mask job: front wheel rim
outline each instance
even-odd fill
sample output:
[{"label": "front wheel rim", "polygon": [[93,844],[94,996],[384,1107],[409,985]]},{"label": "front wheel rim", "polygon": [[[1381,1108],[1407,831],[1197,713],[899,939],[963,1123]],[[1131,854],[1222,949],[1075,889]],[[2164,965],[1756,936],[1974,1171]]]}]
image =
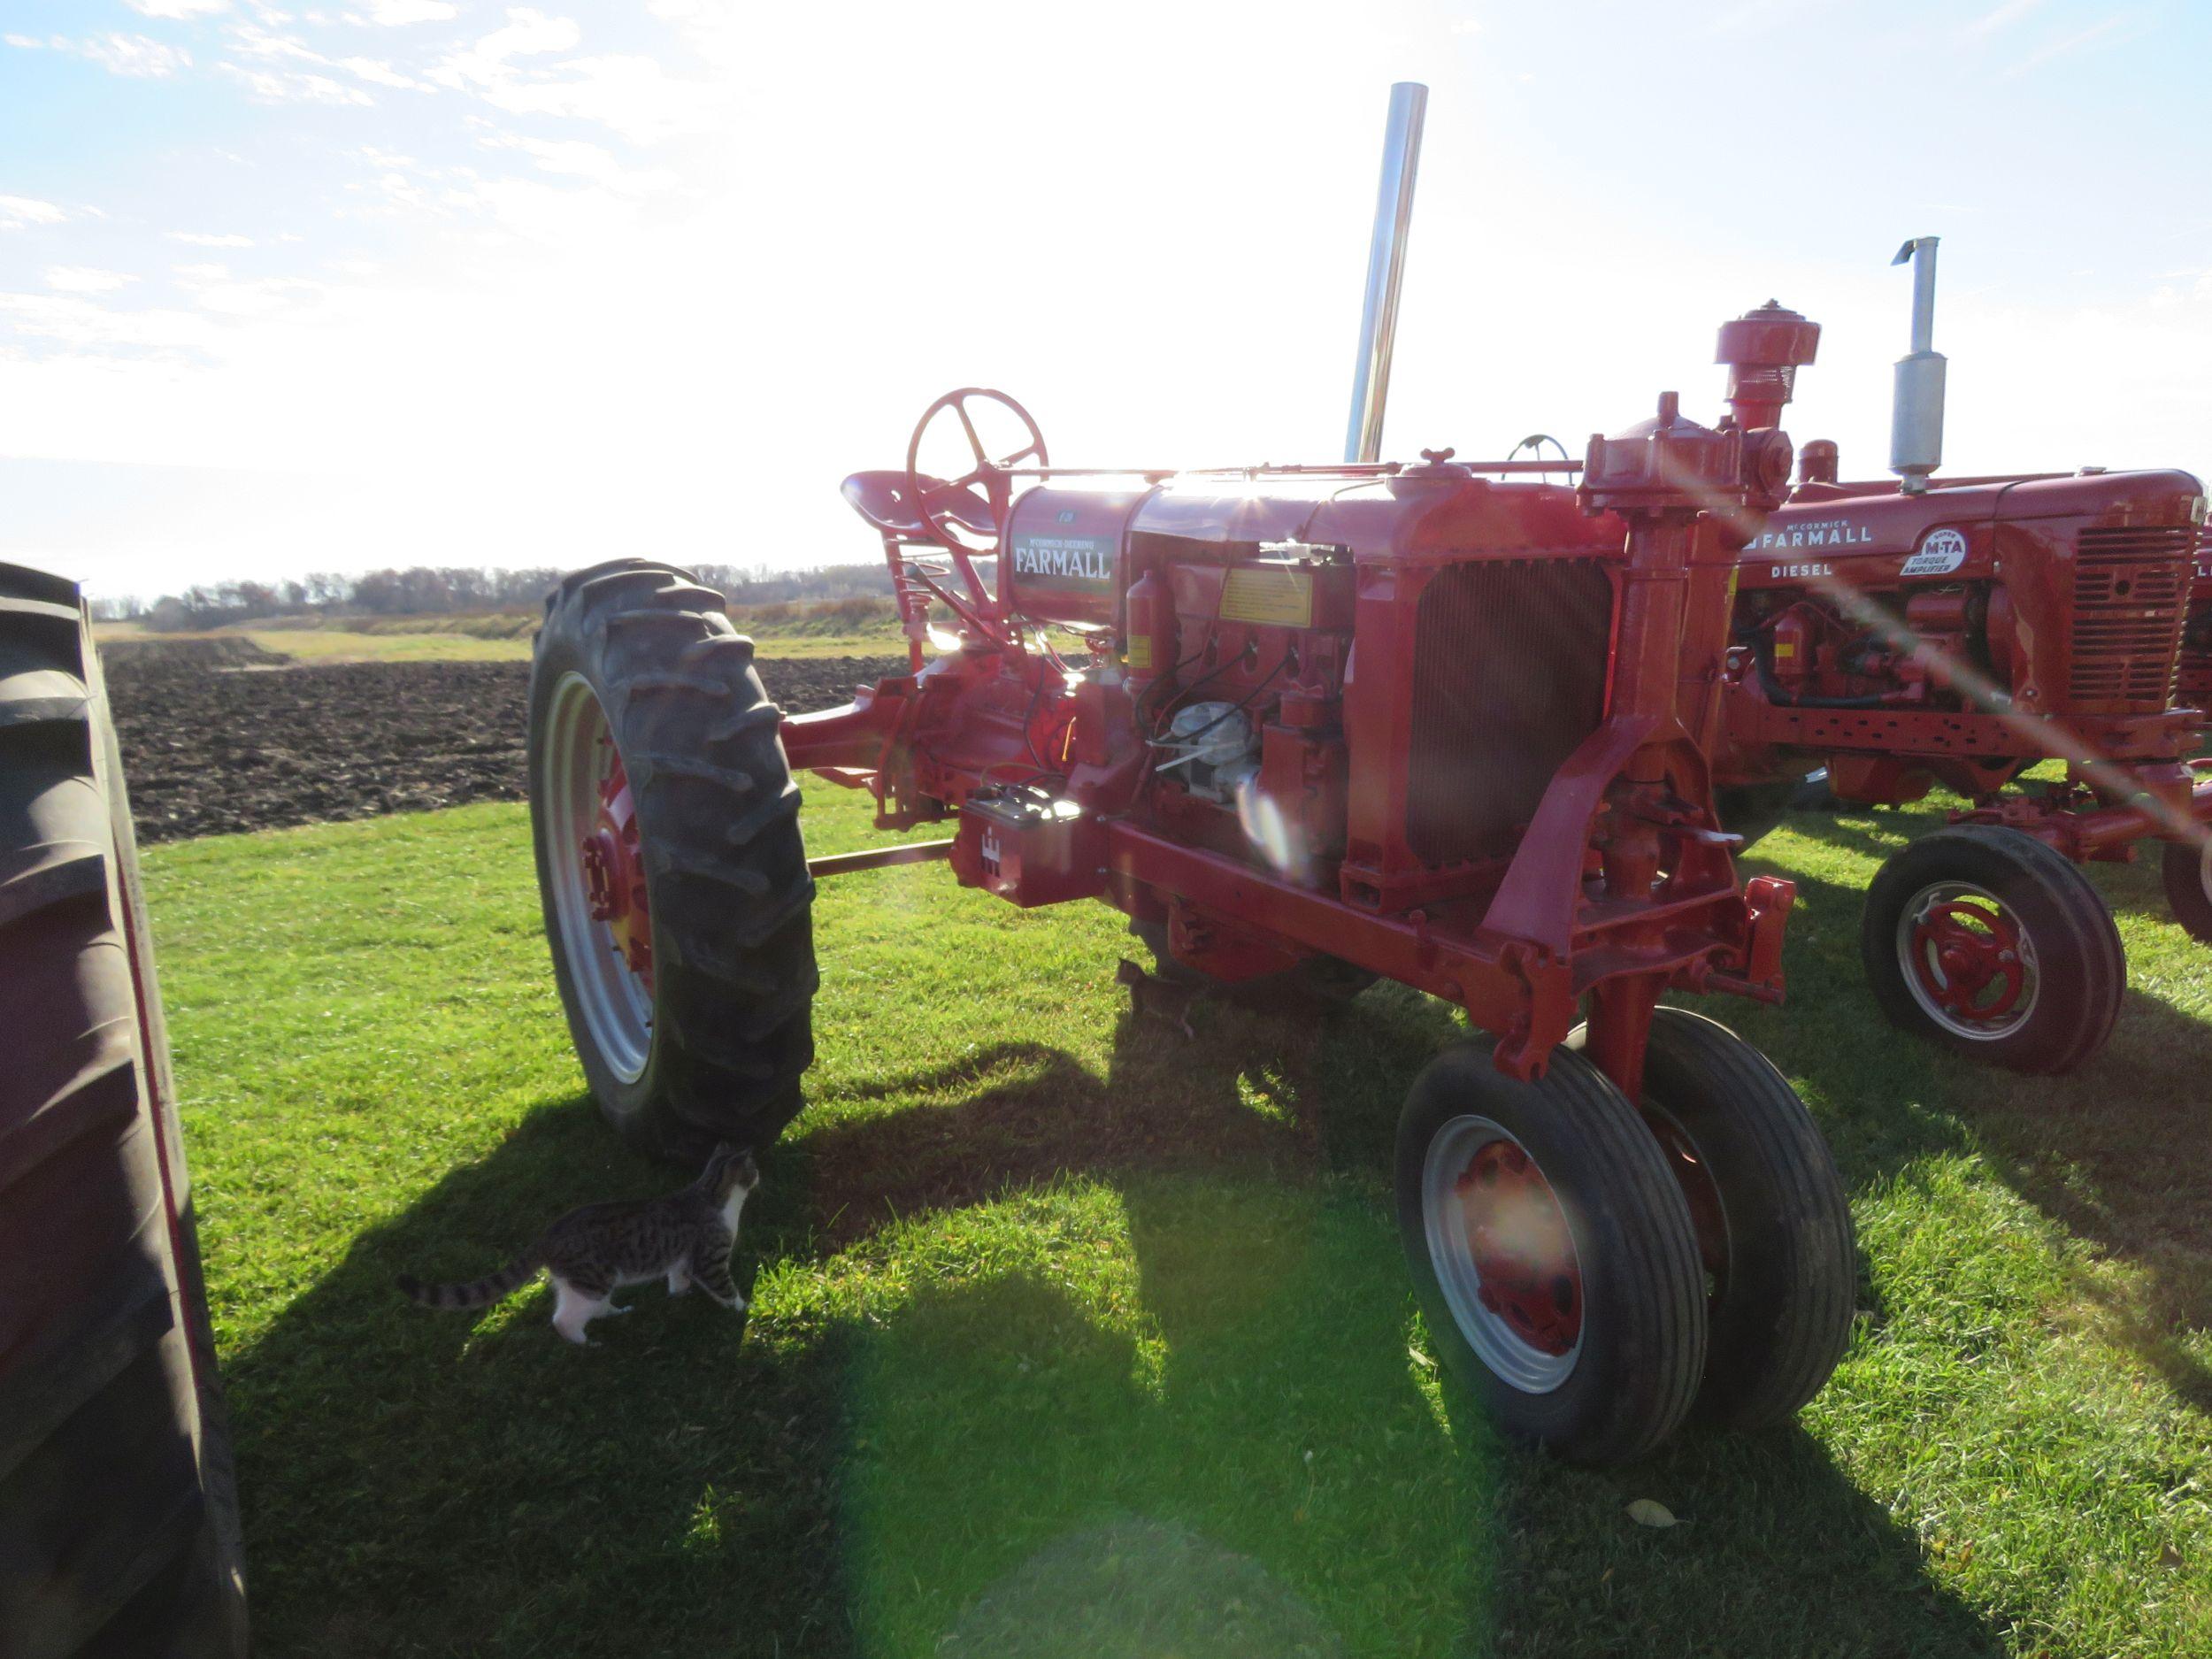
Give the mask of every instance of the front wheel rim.
[{"label": "front wheel rim", "polygon": [[1962,1040],[1986,1043],[2015,1035],[2032,1020],[2039,997],[2040,978],[2033,939],[2015,913],[1993,892],[1970,882],[1945,881],[1922,887],[1904,906],[1896,926],[1895,946],[1906,986],[1923,1012],[1942,1029]]},{"label": "front wheel rim", "polygon": [[1466,1114],[1446,1122],[1431,1140],[1425,1157],[1421,1192],[1424,1231],[1435,1279],[1460,1334],[1488,1371],[1520,1393],[1540,1395],[1556,1390],[1573,1373],[1586,1325],[1582,1272],[1571,1230],[1547,1178],[1522,1142],[1494,1120]]},{"label": "front wheel rim", "polygon": [[596,1053],[621,1083],[634,1083],[642,1075],[650,1049],[653,1013],[651,933],[634,808],[626,770],[598,697],[583,676],[571,672],[555,687],[547,722],[543,814],[557,939],[578,1013]]}]

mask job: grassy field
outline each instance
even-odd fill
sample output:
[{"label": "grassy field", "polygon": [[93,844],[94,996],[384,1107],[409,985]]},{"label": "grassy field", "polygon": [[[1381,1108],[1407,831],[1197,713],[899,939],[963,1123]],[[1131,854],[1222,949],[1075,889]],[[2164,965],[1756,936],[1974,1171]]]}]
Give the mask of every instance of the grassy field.
[{"label": "grassy field", "polygon": [[[1201,1005],[1197,1042],[1125,1019],[1110,974],[1126,941],[1102,906],[1019,914],[924,865],[826,883],[817,911],[825,971],[810,1109],[772,1156],[739,1247],[751,1318],[644,1287],[588,1352],[560,1343],[534,1289],[473,1320],[404,1303],[394,1275],[476,1276],[571,1204],[672,1186],[601,1128],[569,1053],[540,937],[524,810],[504,806],[155,848],[147,870],[238,1441],[259,1649],[289,1654],[1239,1655],[2198,1655],[2212,1650],[2212,1138],[2205,1125],[2212,1018],[2203,956],[2165,920],[2150,870],[2099,869],[2131,951],[2134,980],[2114,1048],[2082,1078],[2027,1084],[1938,1058],[1884,1027],[1856,983],[1858,895],[1910,818],[1801,818],[1761,849],[1799,882],[1787,1010],[1715,1005],[1793,1076],[1831,1138],[1852,1194],[1866,1277],[1853,1350],[1798,1428],[1753,1438],[1686,1434],[1643,1465],[1590,1473],[1498,1444],[1438,1382],[1391,1225],[1384,1155],[1406,1084],[1455,1029],[1441,1006],[1386,986],[1323,1025]],[[809,786],[816,851],[871,840],[856,796]],[[1623,1512],[1649,1496],[1689,1525],[1647,1531]]]}]

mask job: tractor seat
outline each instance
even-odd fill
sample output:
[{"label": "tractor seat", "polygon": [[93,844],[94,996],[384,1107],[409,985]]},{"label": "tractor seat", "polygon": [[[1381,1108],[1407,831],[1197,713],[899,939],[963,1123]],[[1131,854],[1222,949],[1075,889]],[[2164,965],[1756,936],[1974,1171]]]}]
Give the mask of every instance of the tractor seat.
[{"label": "tractor seat", "polygon": [[[910,498],[906,472],[894,469],[861,472],[848,477],[840,488],[843,497],[865,521],[883,534],[904,541],[935,541]],[[987,499],[972,487],[956,491],[947,481],[923,474],[922,486],[933,498],[945,503],[940,508],[941,517],[979,537],[995,538],[999,532]]]}]

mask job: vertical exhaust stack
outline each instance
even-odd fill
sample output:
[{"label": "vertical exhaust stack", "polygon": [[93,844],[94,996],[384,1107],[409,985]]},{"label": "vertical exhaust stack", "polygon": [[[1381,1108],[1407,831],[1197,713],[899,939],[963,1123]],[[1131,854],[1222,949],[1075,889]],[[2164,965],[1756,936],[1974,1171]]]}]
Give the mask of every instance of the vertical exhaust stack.
[{"label": "vertical exhaust stack", "polygon": [[1909,495],[1926,492],[1930,475],[1940,465],[1947,359],[1932,349],[1937,236],[1923,236],[1905,242],[1892,264],[1911,262],[1914,283],[1910,353],[1895,365],[1890,470],[1900,475],[1901,492]]},{"label": "vertical exhaust stack", "polygon": [[1379,460],[1408,231],[1412,210],[1427,92],[1422,83],[1401,82],[1392,87],[1344,457],[1348,464]]}]

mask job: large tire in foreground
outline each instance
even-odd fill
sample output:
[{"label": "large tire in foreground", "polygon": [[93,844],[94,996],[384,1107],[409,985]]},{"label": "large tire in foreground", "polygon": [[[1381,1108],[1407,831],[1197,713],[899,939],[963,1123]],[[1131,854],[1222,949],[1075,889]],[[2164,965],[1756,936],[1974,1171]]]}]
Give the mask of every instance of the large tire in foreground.
[{"label": "large tire in foreground", "polygon": [[779,710],[764,695],[749,641],[734,634],[719,595],[681,570],[625,559],[570,575],[549,597],[534,657],[530,702],[530,788],[538,879],[557,980],[579,1057],[601,1109],[632,1145],[653,1156],[695,1164],[719,1141],[763,1148],[800,1110],[802,1075],[812,1060],[811,1002],[818,982],[810,919],[813,889],[797,818],[800,798],[779,738]]},{"label": "large tire in foreground", "polygon": [[40,572],[0,565],[0,1649],[14,1659],[77,1654],[238,1655],[246,1652],[242,1565],[232,1464],[129,817],[98,667],[73,584]]},{"label": "large tire in foreground", "polygon": [[1402,1241],[1420,1304],[1439,1356],[1508,1435],[1543,1444],[1567,1459],[1598,1464],[1646,1455],[1669,1436],[1690,1410],[1704,1366],[1707,1343],[1705,1286],[1690,1212],[1654,1138],[1621,1093],[1578,1053],[1557,1050],[1541,1080],[1521,1084],[1496,1071],[1488,1043],[1472,1042],[1445,1051],[1417,1077],[1401,1115],[1396,1149],[1397,1206]]},{"label": "large tire in foreground", "polygon": [[1862,956],[1870,987],[1891,1023],[1974,1058],[2029,1075],[2070,1071],[2102,1048],[2116,1019],[2125,987],[2124,952],[2108,908],[2083,872],[2057,851],[2022,832],[2001,826],[1962,824],[1927,834],[1888,858],[1870,887],[1862,917]]},{"label": "large tire in foreground", "polygon": [[2162,858],[2162,879],[2173,918],[2194,941],[2212,945],[2212,840],[2200,846],[2180,842],[2165,842]]},{"label": "large tire in foreground", "polygon": [[[1647,1050],[1641,1109],[1689,1205],[1708,1278],[1708,1361],[1692,1417],[1711,1426],[1748,1430],[1785,1421],[1818,1394],[1849,1345],[1857,1279],[1854,1228],[1843,1187],[1826,1143],[1795,1091],[1763,1054],[1721,1024],[1683,1009],[1655,1009]],[[1569,1044],[1579,1050],[1585,1032],[1578,1027]]]}]

